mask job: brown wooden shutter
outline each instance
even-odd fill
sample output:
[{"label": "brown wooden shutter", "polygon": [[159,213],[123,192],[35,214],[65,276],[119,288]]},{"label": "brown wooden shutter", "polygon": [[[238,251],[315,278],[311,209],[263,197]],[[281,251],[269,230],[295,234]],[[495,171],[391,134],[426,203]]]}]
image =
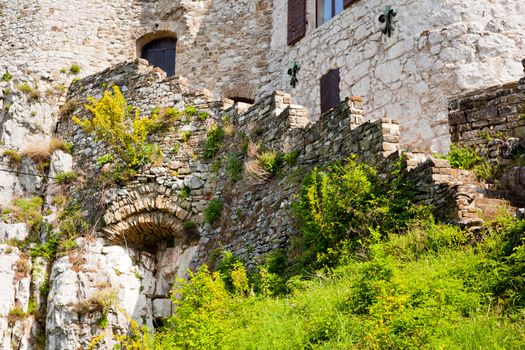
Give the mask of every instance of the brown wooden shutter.
[{"label": "brown wooden shutter", "polygon": [[339,69],[334,69],[329,71],[321,77],[320,85],[321,99],[321,114],[336,106],[340,103],[340,90],[339,86],[340,80]]},{"label": "brown wooden shutter", "polygon": [[357,2],[357,0],[344,0],[343,4],[343,8],[347,9],[345,8],[347,8],[353,3]]},{"label": "brown wooden shutter", "polygon": [[304,36],[306,32],[306,0],[288,0],[288,45],[294,44]]}]

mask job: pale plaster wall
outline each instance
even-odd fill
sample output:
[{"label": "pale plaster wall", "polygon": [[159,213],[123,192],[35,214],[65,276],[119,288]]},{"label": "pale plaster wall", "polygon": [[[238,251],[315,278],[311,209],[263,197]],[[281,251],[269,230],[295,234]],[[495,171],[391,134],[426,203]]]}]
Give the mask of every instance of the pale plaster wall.
[{"label": "pale plaster wall", "polygon": [[[400,120],[402,141],[406,145],[420,145],[427,151],[446,151],[449,141],[447,118],[447,98],[455,94],[477,88],[518,79],[522,74],[521,61],[525,52],[525,3],[521,0],[407,0],[394,2],[381,0],[359,1],[322,26],[315,28],[315,0],[308,0],[308,27],[306,36],[293,46],[286,44],[287,0],[275,0],[273,13],[274,29],[271,47],[270,71],[272,86],[267,90],[278,89],[291,90],[295,102],[310,108],[310,119],[318,119],[320,98],[319,83],[320,77],[330,69],[339,67],[341,76],[341,98],[350,95],[365,96],[367,119],[386,117]],[[390,39],[380,33],[382,26],[378,19],[386,5],[393,5],[398,12],[394,25],[395,31]],[[296,59],[300,64],[299,85],[292,91],[286,71]]]}]

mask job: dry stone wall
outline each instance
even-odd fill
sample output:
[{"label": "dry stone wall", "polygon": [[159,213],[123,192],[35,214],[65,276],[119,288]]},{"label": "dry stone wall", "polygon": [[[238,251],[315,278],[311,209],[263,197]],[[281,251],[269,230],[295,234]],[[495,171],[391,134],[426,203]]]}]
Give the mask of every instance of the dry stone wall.
[{"label": "dry stone wall", "polygon": [[[309,109],[313,121],[319,116],[320,86],[320,77],[330,69],[339,68],[341,77],[341,97],[353,95],[364,96],[367,107],[367,119],[389,118],[399,120],[401,128],[401,142],[405,145],[419,145],[426,153],[444,151],[448,148],[447,98],[456,94],[485,86],[516,80],[521,76],[520,60],[525,48],[524,19],[525,4],[519,0],[492,2],[469,0],[411,0],[399,1],[394,4],[378,0],[355,2],[340,14],[317,28],[315,24],[315,1],[307,0],[307,14],[308,22],[306,36],[292,46],[287,46],[287,1],[279,0],[274,3],[273,19],[274,25],[270,58],[270,71],[273,89],[289,89],[289,77],[286,73],[295,60],[302,66],[298,76],[299,84],[292,92],[295,101]],[[394,23],[394,32],[390,38],[380,33],[383,25],[377,19],[387,5],[392,5],[397,12]]]},{"label": "dry stone wall", "polygon": [[[493,196],[507,198],[515,205],[519,207],[525,206],[525,194],[523,190],[525,183],[525,167],[523,167],[523,154],[525,154],[525,77],[516,82],[473,91],[453,98],[449,100],[449,120],[451,139],[456,144],[469,146],[488,159],[493,166],[500,168],[497,175],[498,181],[492,190]],[[523,60],[523,74],[525,75],[525,60]]]}]

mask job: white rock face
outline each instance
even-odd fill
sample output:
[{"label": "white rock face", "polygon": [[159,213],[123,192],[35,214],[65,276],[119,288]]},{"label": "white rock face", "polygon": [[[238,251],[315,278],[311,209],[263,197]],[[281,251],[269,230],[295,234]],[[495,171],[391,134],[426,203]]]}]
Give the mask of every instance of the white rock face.
[{"label": "white rock face", "polygon": [[24,223],[8,224],[0,221],[0,242],[4,242],[10,240],[18,240],[23,241],[29,236],[29,232],[26,224]]},{"label": "white rock face", "polygon": [[23,312],[27,312],[30,296],[30,274],[31,264],[29,259],[20,252],[17,248],[5,245],[0,245],[0,345],[0,349],[5,350],[14,348],[19,349],[32,349],[29,342],[29,337],[34,319],[30,316],[8,321],[8,316],[15,308]]},{"label": "white rock face", "polygon": [[[102,344],[110,349],[115,342],[112,333],[125,333],[128,328],[130,316],[140,324],[145,324],[149,327],[153,327],[153,318],[170,317],[172,309],[172,303],[168,297],[172,282],[179,270],[179,266],[187,265],[196,249],[192,247],[184,250],[180,248],[169,248],[159,254],[159,264],[155,256],[119,246],[105,246],[102,239],[88,241],[78,238],[79,250],[55,261],[52,266],[50,278],[51,284],[48,299],[47,328],[47,338],[46,349],[69,349],[86,348],[94,337],[104,334]],[[106,300],[114,299],[107,316],[109,324],[104,330],[98,325],[103,313],[97,311],[88,312],[89,306],[95,309],[97,300],[102,297]]]}]

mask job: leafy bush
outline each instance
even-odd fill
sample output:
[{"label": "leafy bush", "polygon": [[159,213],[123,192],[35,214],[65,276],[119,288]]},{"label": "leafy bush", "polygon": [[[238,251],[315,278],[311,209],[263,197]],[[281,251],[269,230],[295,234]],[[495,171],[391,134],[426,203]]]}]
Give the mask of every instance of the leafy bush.
[{"label": "leafy bush", "polygon": [[118,155],[128,168],[135,170],[151,161],[155,156],[158,149],[146,142],[148,133],[156,121],[156,117],[140,117],[140,111],[128,105],[121,92],[117,86],[113,86],[113,91],[106,91],[101,99],[97,100],[90,98],[89,103],[84,106],[93,116],[94,118],[81,120],[74,116],[73,119],[84,131],[95,136],[99,140],[104,141],[109,147],[111,151]]},{"label": "leafy bush", "polygon": [[393,181],[383,182],[377,175],[374,169],[351,158],[346,164],[337,163],[322,169],[316,167],[304,180],[299,200],[294,204],[295,214],[300,224],[301,236],[296,239],[295,245],[301,248],[296,262],[297,266],[317,266],[325,264],[334,264],[352,249],[358,240],[377,230],[383,235],[405,229],[412,219],[429,215],[428,209],[414,205],[411,201],[413,194],[410,188],[410,183],[399,170],[394,171],[399,174]]},{"label": "leafy bush", "polygon": [[74,64],[69,67],[69,74],[76,75],[80,73],[81,71],[81,67],[78,65],[76,64]]},{"label": "leafy bush", "polygon": [[232,153],[227,155],[226,160],[225,168],[227,177],[230,181],[235,182],[241,179],[242,177],[243,165],[236,154]]},{"label": "leafy bush", "polygon": [[199,112],[197,116],[197,119],[200,121],[204,121],[209,118],[209,113],[205,112]]},{"label": "leafy bush", "polygon": [[21,154],[16,150],[12,149],[7,149],[9,150],[5,150],[2,154],[3,156],[8,158],[10,166],[14,167],[18,167],[20,165],[22,158]]},{"label": "leafy bush", "polygon": [[207,137],[205,141],[204,146],[203,156],[209,159],[214,158],[217,153],[222,146],[225,135],[224,129],[221,126],[214,125],[207,131]]},{"label": "leafy bush", "polygon": [[78,174],[74,171],[66,171],[68,172],[64,172],[56,174],[54,179],[57,184],[70,184],[76,180],[78,176]]},{"label": "leafy bush", "polygon": [[0,81],[8,82],[11,81],[12,77],[12,76],[7,70],[2,76],[0,79]]},{"label": "leafy bush", "polygon": [[181,279],[177,280],[172,299],[175,304],[177,317],[170,317],[167,322],[166,331],[158,335],[157,342],[161,348],[170,349],[214,349],[223,348],[229,340],[225,336],[225,326],[224,321],[227,310],[226,306],[230,300],[223,281],[218,273],[210,274],[206,266],[202,266],[197,272],[189,274],[190,282]]},{"label": "leafy bush", "polygon": [[184,114],[190,117],[198,116],[199,113],[196,107],[192,106],[187,106],[184,111]]},{"label": "leafy bush", "polygon": [[206,223],[212,224],[219,220],[222,214],[223,205],[221,201],[219,199],[215,198],[210,201],[204,213]]},{"label": "leafy bush", "polygon": [[18,90],[24,93],[28,94],[32,92],[33,90],[33,88],[26,82],[19,84],[16,87]]},{"label": "leafy bush", "polygon": [[449,162],[453,168],[461,169],[466,170],[470,170],[474,168],[482,159],[476,151],[472,147],[459,145],[451,144],[449,153],[445,157]]}]

